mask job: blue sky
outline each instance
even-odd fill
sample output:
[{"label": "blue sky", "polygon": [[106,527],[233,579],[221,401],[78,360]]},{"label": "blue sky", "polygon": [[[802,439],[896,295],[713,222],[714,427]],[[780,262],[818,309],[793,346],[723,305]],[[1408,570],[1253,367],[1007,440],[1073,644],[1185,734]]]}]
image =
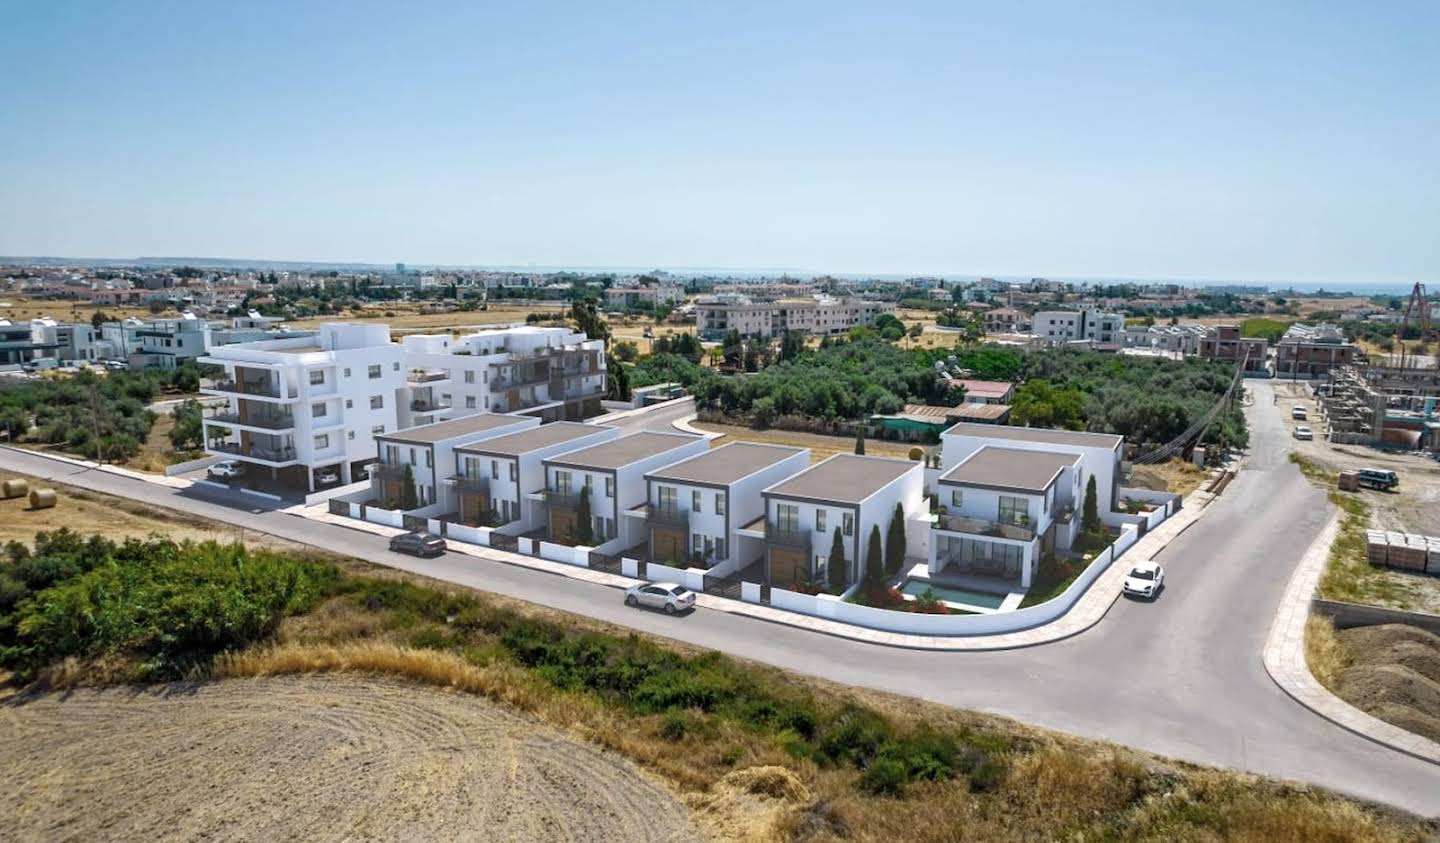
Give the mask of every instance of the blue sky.
[{"label": "blue sky", "polygon": [[882,273],[928,272],[1315,281],[1436,281],[1440,250],[1440,3],[729,3],[577,4],[12,2],[0,0],[7,41],[0,62],[0,254],[124,257],[170,255],[412,263],[755,267]]}]

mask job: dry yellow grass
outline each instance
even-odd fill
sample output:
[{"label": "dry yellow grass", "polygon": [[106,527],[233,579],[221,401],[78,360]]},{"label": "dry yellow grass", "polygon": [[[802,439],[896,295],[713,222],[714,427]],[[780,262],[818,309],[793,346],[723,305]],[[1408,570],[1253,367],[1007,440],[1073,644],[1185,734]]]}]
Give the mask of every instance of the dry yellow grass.
[{"label": "dry yellow grass", "polygon": [[1177,458],[1158,465],[1138,465],[1133,467],[1132,485],[1149,489],[1187,495],[1199,488],[1207,478],[1207,473],[1190,462]]},{"label": "dry yellow grass", "polygon": [[1350,656],[1347,649],[1339,638],[1331,620],[1321,615],[1312,614],[1307,617],[1305,630],[1304,645],[1307,663],[1312,673],[1322,686],[1333,691],[1340,674],[1350,663]]},{"label": "dry yellow grass", "polygon": [[438,312],[425,312],[408,303],[389,303],[352,311],[336,316],[323,316],[294,320],[290,325],[309,326],[336,321],[370,323],[385,323],[398,333],[461,331],[492,327],[496,325],[524,321],[529,313],[568,313],[568,304],[547,302],[530,305],[492,304],[487,310]]},{"label": "dry yellow grass", "polygon": [[84,302],[34,299],[24,295],[11,295],[0,298],[0,316],[14,320],[48,317],[63,321],[89,322],[98,309],[113,318],[149,318],[150,314],[147,308],[99,306]]},{"label": "dry yellow grass", "polygon": [[[854,438],[774,429],[758,430],[746,427],[708,422],[693,422],[698,429],[724,434],[711,441],[711,448],[734,441],[747,441],[789,446],[811,448],[811,462],[818,462],[836,453],[854,453]],[[917,444],[867,439],[865,447],[867,455],[909,459],[909,450]]]}]

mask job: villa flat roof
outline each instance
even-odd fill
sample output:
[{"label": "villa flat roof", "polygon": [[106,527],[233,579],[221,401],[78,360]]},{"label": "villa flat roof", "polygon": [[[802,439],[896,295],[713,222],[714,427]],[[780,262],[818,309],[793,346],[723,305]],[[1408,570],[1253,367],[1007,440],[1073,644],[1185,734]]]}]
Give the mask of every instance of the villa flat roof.
[{"label": "villa flat roof", "polygon": [[604,470],[612,470],[650,456],[654,456],[703,438],[702,437],[682,434],[651,431],[643,431],[545,459],[546,463]]},{"label": "villa flat roof", "polygon": [[971,396],[995,398],[1002,398],[1014,388],[1010,382],[972,379],[961,379],[951,382],[960,384],[965,388],[967,396]]},{"label": "villa flat roof", "polygon": [[481,433],[522,422],[531,417],[516,415],[489,413],[480,413],[451,420],[417,426],[387,434],[377,435],[377,439],[389,441],[400,441],[417,444],[430,444],[475,433]]},{"label": "villa flat roof", "polygon": [[941,435],[966,435],[981,438],[987,438],[1114,449],[1123,439],[1120,435],[1076,431],[968,423],[960,422],[948,429]]},{"label": "villa flat roof", "polygon": [[719,485],[726,485],[755,473],[804,451],[803,448],[746,442],[734,442],[649,473],[645,477],[661,480]]},{"label": "villa flat roof", "polygon": [[317,345],[311,345],[309,346],[268,349],[268,350],[280,353],[293,354],[304,354],[324,351],[324,349]]},{"label": "villa flat roof", "polygon": [[857,504],[921,464],[914,461],[846,454],[837,454],[765,490],[765,495],[804,498],[850,504]]},{"label": "villa flat roof", "polygon": [[1064,468],[1075,464],[1081,458],[1076,455],[988,446],[983,446],[939,478],[941,482],[1038,493],[1042,493],[1051,486]]},{"label": "villa flat roof", "polygon": [[515,433],[503,435],[472,444],[459,446],[455,450],[470,453],[481,453],[498,456],[516,457],[534,450],[560,444],[615,429],[607,426],[561,421],[542,425]]}]

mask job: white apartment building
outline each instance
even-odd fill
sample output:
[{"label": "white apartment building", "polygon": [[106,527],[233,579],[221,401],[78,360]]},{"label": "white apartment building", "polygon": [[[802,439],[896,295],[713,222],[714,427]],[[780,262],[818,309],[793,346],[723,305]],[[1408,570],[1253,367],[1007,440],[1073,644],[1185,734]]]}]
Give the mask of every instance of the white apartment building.
[{"label": "white apartment building", "polygon": [[1203,325],[1186,324],[1188,325],[1154,325],[1146,327],[1128,328],[1122,333],[1122,344],[1128,348],[1142,348],[1176,352],[1186,355],[1199,354],[1200,340],[1207,336],[1209,328]]},{"label": "white apartment building", "polygon": [[595,549],[603,553],[611,553],[643,542],[643,523],[634,518],[622,518],[622,514],[645,502],[646,489],[645,474],[667,464],[706,452],[710,444],[705,437],[674,433],[642,431],[591,446],[559,454],[542,460],[546,474],[545,492],[540,497],[548,508],[547,531],[552,541],[570,541],[576,536],[577,517],[582,489],[589,489],[588,495]]},{"label": "white apartment building", "polygon": [[648,559],[663,564],[681,563],[679,567],[705,567],[715,576],[725,576],[760,558],[764,550],[740,539],[739,528],[764,518],[763,490],[806,469],[810,464],[809,449],[744,442],[733,442],[693,457],[668,465],[645,474],[647,503],[626,513],[645,521]]},{"label": "white apartment building", "polygon": [[523,412],[547,420],[577,420],[600,413],[599,403],[606,390],[605,343],[564,327],[527,326],[474,332],[457,338],[446,334],[406,336],[401,341],[407,367],[407,388],[400,406],[400,423],[415,425],[482,412]]},{"label": "white apartment building", "polygon": [[199,360],[225,368],[224,379],[201,386],[202,393],[229,399],[227,407],[204,418],[206,449],[211,454],[250,463],[253,469],[267,471],[271,479],[291,488],[314,491],[320,470],[336,469],[343,484],[362,478],[361,467],[376,458],[375,437],[397,428],[396,402],[407,381],[402,346],[391,342],[387,325],[325,323],[315,336],[221,346]]},{"label": "white apartment building", "polygon": [[660,305],[670,305],[683,304],[686,299],[684,287],[670,284],[651,286],[612,287],[605,290],[605,299],[607,308],[621,310],[647,306],[653,309]]},{"label": "white apartment building", "polygon": [[437,514],[457,512],[459,504],[456,486],[448,481],[453,477],[457,447],[482,442],[490,438],[541,426],[540,419],[528,416],[481,413],[457,419],[429,424],[375,436],[378,461],[370,470],[372,492],[379,501],[400,503],[405,500],[407,475],[414,488],[415,505],[410,512],[434,507]]},{"label": "white apartment building", "polygon": [[457,495],[454,514],[444,519],[470,526],[494,526],[507,535],[519,535],[545,526],[545,507],[542,501],[546,483],[543,459],[612,440],[620,435],[619,428],[563,421],[545,424],[518,432],[490,438],[456,447],[454,473],[448,480]]},{"label": "white apartment building", "polygon": [[744,336],[774,337],[794,330],[818,336],[848,333],[850,328],[869,324],[883,314],[896,312],[895,302],[850,297],[842,298],[818,296],[811,298],[758,302],[742,299],[702,301],[696,304],[697,330],[704,339],[719,339],[732,329]]},{"label": "white apartment building", "polygon": [[1125,328],[1125,314],[1088,309],[1075,311],[1038,311],[1033,318],[1032,333],[1049,344],[1055,345],[1079,341],[1120,344]]},{"label": "white apartment building", "polygon": [[[830,567],[840,562],[830,558],[834,531],[839,528],[845,547],[846,583],[854,583],[864,576],[868,541],[872,528],[878,527],[883,543],[898,502],[903,508],[907,520],[929,511],[924,500],[924,470],[921,462],[838,453],[764,490],[765,516],[740,529],[742,536],[763,540],[766,582],[781,588],[809,582],[830,582]],[[923,557],[928,549],[911,543],[906,554]]]}]

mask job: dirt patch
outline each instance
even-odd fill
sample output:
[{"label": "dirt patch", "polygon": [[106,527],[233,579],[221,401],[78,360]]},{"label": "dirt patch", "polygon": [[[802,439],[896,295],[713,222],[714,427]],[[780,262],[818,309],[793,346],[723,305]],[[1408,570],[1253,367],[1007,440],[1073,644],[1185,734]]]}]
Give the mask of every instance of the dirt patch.
[{"label": "dirt patch", "polygon": [[[839,436],[773,429],[761,430],[740,426],[697,421],[692,423],[698,429],[724,434],[710,441],[712,448],[735,441],[746,441],[811,449],[812,464],[837,453],[854,453],[855,438],[851,436]],[[872,439],[867,439],[865,445],[866,455],[908,459],[910,448],[926,446],[916,444]]]},{"label": "dirt patch", "polygon": [[1337,636],[1344,650],[1348,666],[1336,672],[1333,690],[1344,700],[1382,720],[1435,741],[1440,741],[1440,636],[1418,628],[1395,623],[1338,631]]},{"label": "dirt patch", "polygon": [[45,695],[0,709],[7,739],[0,741],[0,768],[7,770],[7,786],[0,800],[11,839],[265,839],[350,840],[383,839],[447,840],[697,840],[681,803],[624,759],[477,697],[360,677],[256,679]]},{"label": "dirt patch", "polygon": [[1206,472],[1192,463],[1178,458],[1159,465],[1134,465],[1130,485],[1135,487],[1188,495],[1200,487],[1208,476]]}]

